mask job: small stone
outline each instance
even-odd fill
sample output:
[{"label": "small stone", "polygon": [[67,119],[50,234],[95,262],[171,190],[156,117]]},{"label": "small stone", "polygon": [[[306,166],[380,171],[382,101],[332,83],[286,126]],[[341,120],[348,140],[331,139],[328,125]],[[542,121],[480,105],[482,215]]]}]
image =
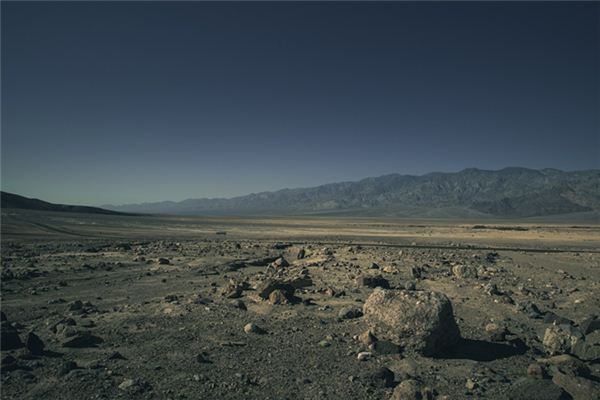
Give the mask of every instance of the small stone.
[{"label": "small stone", "polygon": [[475,389],[478,386],[476,382],[475,382],[470,378],[469,377],[466,381],[465,385],[466,389],[471,390],[471,391]]},{"label": "small stone", "polygon": [[360,276],[355,279],[355,283],[357,287],[366,287],[373,288],[377,287],[386,288],[386,289],[390,287],[388,280],[379,275],[375,276]]},{"label": "small stone", "polygon": [[118,388],[122,390],[127,390],[132,387],[133,387],[135,383],[133,379],[125,379],[122,383],[118,385]]},{"label": "small stone", "polygon": [[532,378],[539,379],[543,379],[547,377],[547,375],[546,371],[544,367],[538,363],[533,363],[528,366],[527,371],[527,375]]},{"label": "small stone", "polygon": [[350,306],[348,307],[341,308],[338,314],[338,318],[342,320],[358,318],[362,316],[363,314],[362,310],[359,308]]},{"label": "small stone", "polygon": [[319,347],[327,347],[331,346],[331,342],[328,340],[322,340],[318,343]]},{"label": "small stone", "polygon": [[394,379],[395,377],[393,372],[389,368],[385,367],[381,367],[374,372],[370,377],[370,381],[374,386],[381,387],[392,387],[394,383]]},{"label": "small stone", "polygon": [[304,248],[302,248],[298,251],[297,258],[298,259],[304,259],[306,253]]},{"label": "small stone", "polygon": [[358,336],[358,341],[365,346],[369,346],[377,342],[377,338],[376,338],[369,329]]},{"label": "small stone", "polygon": [[238,299],[235,299],[230,302],[230,303],[234,308],[238,308],[238,309],[246,311],[247,309],[246,305],[243,301]]},{"label": "small stone", "polygon": [[358,362],[359,361],[365,361],[371,358],[372,354],[373,353],[367,352],[359,352],[357,355]]},{"label": "small stone", "polygon": [[160,265],[168,265],[170,264],[170,260],[166,258],[162,258],[162,257],[158,259],[157,262]]},{"label": "small stone", "polygon": [[289,304],[289,300],[285,292],[279,289],[277,289],[272,291],[269,295],[269,303],[274,305],[278,305]]},{"label": "small stone", "polygon": [[244,326],[244,332],[248,334],[250,333],[261,334],[265,333],[265,331],[254,323],[249,323]]},{"label": "small stone", "polygon": [[497,284],[489,283],[484,286],[484,290],[486,293],[487,294],[491,296],[496,295],[500,295],[501,293],[498,289],[496,285]]},{"label": "small stone", "polygon": [[499,342],[504,341],[506,336],[508,332],[506,328],[495,323],[490,323],[485,326],[485,330],[487,334],[491,341]]},{"label": "small stone", "polygon": [[402,381],[399,385],[397,385],[392,394],[391,400],[429,400],[431,397],[431,393],[422,388],[420,384],[416,380],[412,379]]},{"label": "small stone", "polygon": [[454,276],[460,279],[475,278],[477,278],[477,270],[475,267],[467,265],[463,265],[459,264],[452,267],[452,272]]},{"label": "small stone", "polygon": [[60,376],[61,375],[65,375],[69,373],[69,372],[78,368],[78,366],[76,362],[72,361],[65,361],[62,365],[59,371]]}]

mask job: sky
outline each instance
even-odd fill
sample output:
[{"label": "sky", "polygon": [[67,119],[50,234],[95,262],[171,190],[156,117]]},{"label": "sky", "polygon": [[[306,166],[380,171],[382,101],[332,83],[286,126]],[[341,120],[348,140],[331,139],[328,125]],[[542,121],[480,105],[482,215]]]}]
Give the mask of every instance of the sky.
[{"label": "sky", "polygon": [[465,168],[498,169],[509,166],[571,170],[600,168],[600,3],[428,2],[255,2],[202,3],[198,2],[1,2],[1,96],[1,190],[60,203],[96,205],[119,204],[206,197],[228,197],[261,191],[310,186],[392,173],[415,174],[458,171]]}]

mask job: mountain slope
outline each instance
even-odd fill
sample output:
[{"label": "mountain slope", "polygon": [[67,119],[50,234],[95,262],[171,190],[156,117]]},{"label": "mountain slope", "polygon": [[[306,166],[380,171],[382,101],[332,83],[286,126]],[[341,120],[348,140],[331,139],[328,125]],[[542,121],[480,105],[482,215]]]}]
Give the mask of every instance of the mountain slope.
[{"label": "mountain slope", "polygon": [[120,211],[154,213],[224,215],[316,215],[396,216],[419,217],[463,217],[468,216],[523,217],[553,215],[592,211],[600,211],[600,170],[565,172],[553,169],[536,170],[523,168],[506,168],[498,171],[468,169],[455,173],[433,173],[420,176],[394,174],[352,182],[333,183],[310,188],[290,189],[252,194],[228,199],[190,199],[179,202],[146,203],[104,207]]},{"label": "mountain slope", "polygon": [[83,213],[118,215],[131,215],[125,213],[94,207],[71,205],[55,204],[10,193],[2,191],[0,194],[0,202],[1,208],[29,209],[32,210]]}]

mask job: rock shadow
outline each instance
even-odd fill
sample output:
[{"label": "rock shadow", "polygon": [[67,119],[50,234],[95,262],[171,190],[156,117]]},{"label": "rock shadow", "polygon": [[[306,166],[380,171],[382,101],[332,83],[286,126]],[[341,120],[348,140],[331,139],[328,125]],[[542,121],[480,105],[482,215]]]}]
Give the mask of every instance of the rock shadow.
[{"label": "rock shadow", "polygon": [[483,362],[496,360],[524,354],[527,350],[527,346],[521,341],[513,344],[497,343],[480,340],[466,339],[461,339],[461,341],[454,347],[436,355],[435,358],[444,359],[468,359]]}]

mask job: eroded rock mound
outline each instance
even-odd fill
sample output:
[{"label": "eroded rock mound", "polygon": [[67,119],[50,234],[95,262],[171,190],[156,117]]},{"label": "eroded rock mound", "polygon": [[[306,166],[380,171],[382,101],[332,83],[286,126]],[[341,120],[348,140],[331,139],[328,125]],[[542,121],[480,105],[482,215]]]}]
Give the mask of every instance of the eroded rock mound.
[{"label": "eroded rock mound", "polygon": [[365,321],[375,336],[381,339],[389,340],[404,347],[406,351],[413,351],[430,356],[456,344],[460,339],[460,332],[454,319],[452,306],[450,301],[444,294],[436,292],[376,289],[368,298],[363,309]]}]

